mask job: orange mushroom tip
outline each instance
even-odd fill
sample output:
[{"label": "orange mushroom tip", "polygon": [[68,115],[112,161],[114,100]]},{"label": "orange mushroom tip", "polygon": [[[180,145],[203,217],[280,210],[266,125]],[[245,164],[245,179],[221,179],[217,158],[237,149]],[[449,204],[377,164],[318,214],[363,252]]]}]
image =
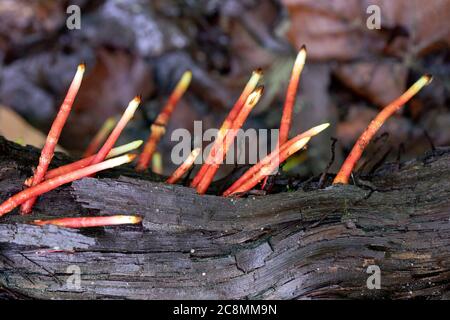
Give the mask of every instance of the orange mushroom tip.
[{"label": "orange mushroom tip", "polygon": [[381,110],[376,117],[372,120],[368,126],[358,139],[339,171],[332,184],[348,184],[351,174],[362,155],[365,148],[386,120],[406,103],[424,87],[432,82],[432,75],[426,74],[420,78],[406,91],[403,94]]},{"label": "orange mushroom tip", "polygon": [[113,216],[89,217],[79,217],[63,218],[44,220],[34,220],[33,224],[41,226],[48,225],[54,225],[62,227],[71,228],[101,227],[106,226],[121,225],[132,224],[136,224],[140,223],[143,219],[139,216],[127,215],[115,215]]},{"label": "orange mushroom tip", "polygon": [[190,84],[192,79],[192,72],[189,70],[188,70],[184,72],[175,89],[174,92],[181,93],[181,94],[185,92],[183,91],[186,91]]},{"label": "orange mushroom tip", "polygon": [[110,159],[103,162],[73,171],[42,182],[41,184],[35,185],[16,194],[8,199],[0,205],[0,217],[16,208],[18,206],[27,202],[28,200],[33,199],[60,186],[91,175],[95,173],[125,164],[133,161],[136,155],[130,154],[125,155]]},{"label": "orange mushroom tip", "polygon": [[299,51],[296,57],[296,59],[294,63],[293,73],[296,74],[300,73],[305,65],[307,53],[306,47],[304,44]]}]

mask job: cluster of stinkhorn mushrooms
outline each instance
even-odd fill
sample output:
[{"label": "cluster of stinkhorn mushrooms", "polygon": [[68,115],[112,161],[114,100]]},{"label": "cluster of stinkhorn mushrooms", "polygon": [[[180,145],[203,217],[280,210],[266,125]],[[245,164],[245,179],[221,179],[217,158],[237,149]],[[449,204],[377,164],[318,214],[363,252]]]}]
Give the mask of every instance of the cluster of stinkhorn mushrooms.
[{"label": "cluster of stinkhorn mushrooms", "polygon": [[[67,94],[53,123],[40,156],[39,164],[32,177],[25,181],[25,189],[0,204],[0,217],[19,206],[21,214],[29,214],[38,196],[72,181],[93,175],[97,172],[132,162],[137,155],[127,153],[140,147],[142,140],[135,141],[119,147],[113,148],[121,133],[133,116],[140,103],[140,97],[136,97],[131,101],[120,119],[109,118],[89,145],[82,159],[55,169],[48,170],[61,132],[68,117],[83,77],[85,67],[82,63],[78,68]],[[306,146],[310,139],[328,127],[328,123],[318,125],[290,139],[289,134],[294,106],[300,78],[306,60],[306,48],[302,46],[295,61],[287,91],[282,115],[278,142],[274,150],[247,171],[224,192],[223,196],[238,196],[250,190],[274,172],[286,159]],[[200,194],[204,194],[212,182],[219,167],[233,143],[238,132],[263,94],[263,87],[257,85],[262,76],[262,70],[255,70],[238,99],[224,121],[205,161],[190,184]],[[361,156],[364,149],[385,121],[431,81],[431,76],[425,74],[403,94],[383,109],[369,125],[357,141],[334,180],[332,184],[347,184],[352,171]],[[186,91],[191,81],[192,73],[186,70],[167,102],[152,125],[149,137],[137,161],[136,170],[141,172],[147,170],[171,116],[178,102]],[[33,224],[40,225],[51,224],[66,227],[75,228],[139,223],[142,219],[138,216],[119,216],[113,216],[64,218],[48,220],[35,220]],[[200,148],[196,148],[165,182],[174,184],[191,168],[201,151]]]}]

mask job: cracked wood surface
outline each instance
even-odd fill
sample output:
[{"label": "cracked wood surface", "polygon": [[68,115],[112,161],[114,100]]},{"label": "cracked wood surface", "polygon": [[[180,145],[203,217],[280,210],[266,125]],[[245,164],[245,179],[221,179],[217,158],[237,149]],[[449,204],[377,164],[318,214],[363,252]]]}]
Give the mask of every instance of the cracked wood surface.
[{"label": "cracked wood surface", "polygon": [[[210,195],[199,196],[191,189],[152,181],[156,177],[138,175],[128,168],[111,170],[97,178],[87,178],[62,187],[41,197],[32,216],[23,217],[14,212],[0,219],[0,284],[11,296],[62,299],[112,298],[159,299],[247,299],[355,298],[370,297],[410,298],[415,297],[450,298],[450,149],[440,149],[417,160],[402,164],[385,165],[359,186],[341,186],[305,192],[300,191],[240,199],[229,199]],[[4,200],[22,188],[22,183],[37,161],[39,152],[32,148],[23,148],[0,138],[0,201]],[[138,214],[144,217],[143,226],[128,226],[73,230],[50,226],[40,227],[27,224],[30,220],[59,216],[87,215],[92,214]],[[369,290],[366,285],[368,266],[374,264],[381,268],[381,290]],[[70,284],[73,265],[81,270],[81,286],[77,288]],[[68,162],[67,158],[58,153],[53,165]]]}]

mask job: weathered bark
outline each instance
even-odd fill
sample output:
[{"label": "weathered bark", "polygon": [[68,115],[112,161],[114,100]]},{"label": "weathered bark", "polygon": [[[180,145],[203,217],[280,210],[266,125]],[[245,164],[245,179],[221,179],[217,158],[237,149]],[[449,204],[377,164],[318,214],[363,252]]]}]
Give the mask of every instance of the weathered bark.
[{"label": "weathered bark", "polygon": [[[36,298],[79,299],[95,298],[178,299],[254,298],[258,299],[343,298],[385,297],[396,298],[424,297],[431,298],[449,298],[450,272],[450,149],[441,149],[416,160],[400,165],[385,165],[361,186],[342,186],[310,191],[300,191],[242,199],[229,199],[210,195],[198,196],[192,189],[150,181],[153,177],[138,176],[129,169],[112,170],[98,178],[84,179],[42,196],[31,217],[21,217],[15,212],[0,219],[0,284],[9,294]],[[37,163],[38,153],[35,149],[19,147],[0,138],[0,201],[20,190],[25,177],[30,174],[31,164]],[[70,216],[90,213],[103,214],[138,214],[144,217],[143,225],[74,230],[49,226],[41,227],[25,224],[29,220],[52,216]],[[369,275],[365,272],[370,264],[381,268],[381,290],[368,290],[366,283]],[[79,266],[81,273],[81,287],[75,288],[70,281],[73,270],[69,266]],[[57,155],[55,165],[68,160]]]}]

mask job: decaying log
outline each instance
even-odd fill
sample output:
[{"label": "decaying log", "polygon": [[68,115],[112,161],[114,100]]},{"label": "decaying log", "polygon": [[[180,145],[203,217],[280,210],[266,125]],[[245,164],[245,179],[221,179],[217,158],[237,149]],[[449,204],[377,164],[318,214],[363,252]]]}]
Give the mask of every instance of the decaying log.
[{"label": "decaying log", "polygon": [[[372,176],[356,186],[337,186],[311,191],[299,191],[241,199],[231,199],[209,195],[199,196],[191,189],[152,181],[155,177],[135,174],[132,169],[118,169],[62,187],[41,197],[32,216],[23,217],[14,212],[0,219],[0,285],[10,296],[60,299],[115,298],[158,299],[210,299],[245,298],[268,299],[333,298],[450,298],[450,148],[436,150],[420,159],[401,164],[386,164]],[[31,167],[37,163],[39,152],[31,147],[24,148],[0,138],[0,201],[4,200],[22,188],[22,182],[31,172]],[[143,225],[74,230],[50,226],[40,227],[27,224],[30,220],[59,216],[87,215],[92,214],[137,214],[144,217]],[[367,289],[367,267],[377,265],[381,272],[381,289]],[[68,162],[67,158],[58,153],[53,165]],[[74,281],[79,269],[81,282]]]}]

